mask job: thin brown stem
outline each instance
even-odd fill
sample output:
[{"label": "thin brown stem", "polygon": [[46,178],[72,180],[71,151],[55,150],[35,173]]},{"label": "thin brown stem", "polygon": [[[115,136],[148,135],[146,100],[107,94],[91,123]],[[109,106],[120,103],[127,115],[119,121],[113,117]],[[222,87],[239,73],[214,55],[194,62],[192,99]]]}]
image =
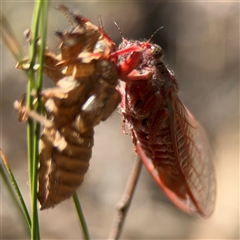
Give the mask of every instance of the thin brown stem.
[{"label": "thin brown stem", "polygon": [[132,171],[130,175],[125,189],[121,199],[117,204],[116,207],[117,212],[112,224],[112,225],[108,238],[108,240],[115,240],[119,239],[128,210],[129,209],[136,185],[139,177],[142,165],[141,161],[139,157],[137,157],[136,161],[134,164]]}]

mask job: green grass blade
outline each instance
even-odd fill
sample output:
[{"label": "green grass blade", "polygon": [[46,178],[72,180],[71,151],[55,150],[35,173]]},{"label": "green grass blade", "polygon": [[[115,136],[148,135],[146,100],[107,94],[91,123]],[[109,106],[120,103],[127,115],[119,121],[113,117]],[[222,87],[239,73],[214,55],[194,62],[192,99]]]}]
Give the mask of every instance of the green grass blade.
[{"label": "green grass blade", "polygon": [[[30,61],[30,68],[34,77],[34,66],[36,62],[36,57],[38,53],[38,59],[40,66],[37,72],[36,80],[34,82],[30,80],[27,90],[27,105],[30,110],[32,106],[32,99],[31,94],[32,90],[36,90],[37,92],[41,90],[42,82],[43,58],[45,47],[46,28],[47,18],[47,13],[48,1],[36,1],[33,15],[32,26],[32,43],[30,47],[30,51],[29,55]],[[40,123],[34,123],[30,120],[28,123],[28,142],[29,156],[31,167],[31,198],[32,214],[32,218],[31,239],[36,240],[40,239],[39,227],[38,218],[37,197],[38,163],[38,150],[40,131]],[[40,104],[38,101],[37,106],[37,111],[40,111]],[[39,41],[38,36],[40,36],[40,46],[38,42]]]},{"label": "green grass blade", "polygon": [[[28,228],[30,234],[31,224],[31,220],[25,203],[20,190],[17,183],[15,178],[10,167],[6,158],[1,149],[0,151],[0,155],[2,159],[3,164],[0,164],[0,171],[2,175],[8,189],[11,195],[13,200],[14,200],[15,204],[21,213],[21,214],[25,220],[27,228]],[[5,169],[3,167],[4,165]]]},{"label": "green grass blade", "polygon": [[83,234],[85,240],[90,240],[90,238],[87,226],[83,212],[81,207],[80,202],[76,193],[73,194],[73,199],[76,209],[80,222]]},{"label": "green grass blade", "polygon": [[11,52],[16,60],[19,61],[20,61],[23,59],[24,55],[23,56],[23,51],[20,44],[19,43],[16,39],[17,39],[10,25],[5,17],[1,11],[0,14],[0,18],[1,30],[0,28],[2,39],[5,44]]},{"label": "green grass blade", "polygon": [[[37,200],[36,195],[37,175],[35,169],[38,161],[35,153],[36,145],[38,145],[34,138],[35,132],[35,123],[30,119],[28,119],[27,126],[27,140],[28,154],[29,176],[30,181],[31,203],[31,216],[32,220],[31,231],[31,240],[39,240],[40,238],[38,218]],[[41,8],[40,2],[36,2],[35,5],[33,15],[31,33],[31,43],[29,51],[29,55],[30,67],[28,71],[29,79],[27,87],[26,100],[26,104],[28,109],[32,109],[32,103],[33,99],[31,95],[32,90],[35,89],[35,73],[34,67],[36,59],[37,47],[37,40],[39,24],[40,12],[40,6]]]}]

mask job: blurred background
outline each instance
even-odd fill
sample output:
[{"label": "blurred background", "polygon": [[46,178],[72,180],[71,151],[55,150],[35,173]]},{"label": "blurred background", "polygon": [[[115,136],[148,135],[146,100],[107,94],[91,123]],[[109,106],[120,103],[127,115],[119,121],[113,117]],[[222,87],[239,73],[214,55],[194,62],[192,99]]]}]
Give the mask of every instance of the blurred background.
[{"label": "blurred background", "polygon": [[[239,2],[159,2],[141,2],[95,1],[87,2],[53,1],[49,6],[48,30],[47,43],[51,50],[57,53],[57,39],[53,32],[68,28],[68,23],[63,14],[54,8],[60,4],[65,4],[70,8],[78,11],[97,25],[97,16],[101,16],[106,31],[116,44],[121,43],[121,36],[113,21],[117,22],[126,38],[143,40],[148,39],[157,28],[164,26],[162,30],[155,35],[153,41],[163,47],[166,65],[174,71],[180,86],[180,97],[184,103],[204,127],[208,134],[215,158],[217,181],[217,198],[215,211],[211,218],[207,220],[188,216],[173,206],[143,169],[125,224],[121,239],[239,239]],[[78,191],[92,239],[106,239],[115,213],[115,205],[120,199],[135,159],[131,138],[122,134],[120,118],[117,111],[105,122],[96,127],[95,142],[90,169],[85,177],[85,181]],[[26,77],[24,73],[15,69],[15,61],[7,48],[2,44],[1,49],[1,83],[0,112],[1,116],[0,139],[0,146],[6,155],[21,189],[26,203],[30,207],[29,198],[28,173],[26,151],[26,126],[17,122],[17,114],[13,108],[13,102],[25,93],[26,83]],[[39,212],[41,235],[42,239],[82,239],[81,231],[73,203],[70,199],[49,210]],[[24,239],[28,237],[20,217],[2,181],[1,182],[0,236],[4,239]],[[33,8],[33,2],[10,1],[1,3],[2,11],[8,19],[27,55],[28,46],[23,35],[25,29],[30,28]],[[49,86],[50,80],[46,79],[45,86]]]}]

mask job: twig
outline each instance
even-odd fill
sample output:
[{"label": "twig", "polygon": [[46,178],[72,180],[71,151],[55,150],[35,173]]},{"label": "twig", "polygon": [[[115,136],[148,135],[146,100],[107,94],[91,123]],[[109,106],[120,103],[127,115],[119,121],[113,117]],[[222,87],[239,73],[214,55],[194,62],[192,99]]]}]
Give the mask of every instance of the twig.
[{"label": "twig", "polygon": [[136,161],[134,164],[132,171],[130,175],[125,189],[121,199],[117,204],[116,208],[117,212],[112,224],[112,225],[108,238],[108,240],[115,240],[119,239],[126,216],[131,203],[131,202],[136,186],[140,173],[142,165],[141,161],[139,157],[137,157]]}]

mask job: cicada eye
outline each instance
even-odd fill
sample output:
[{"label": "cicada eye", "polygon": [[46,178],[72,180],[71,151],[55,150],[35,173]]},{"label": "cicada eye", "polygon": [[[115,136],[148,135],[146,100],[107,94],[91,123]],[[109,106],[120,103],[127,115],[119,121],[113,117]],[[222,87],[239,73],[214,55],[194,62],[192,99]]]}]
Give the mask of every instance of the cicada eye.
[{"label": "cicada eye", "polygon": [[155,58],[161,58],[162,56],[162,49],[159,45],[155,44],[154,43],[151,47],[152,53]]}]

